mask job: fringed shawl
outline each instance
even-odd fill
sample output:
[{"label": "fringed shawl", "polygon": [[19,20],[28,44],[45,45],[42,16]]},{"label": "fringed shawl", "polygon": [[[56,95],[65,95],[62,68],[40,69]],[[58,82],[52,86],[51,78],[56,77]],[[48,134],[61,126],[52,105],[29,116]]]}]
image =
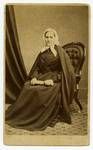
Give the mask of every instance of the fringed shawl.
[{"label": "fringed shawl", "polygon": [[62,69],[62,75],[61,73],[62,77],[61,83],[62,87],[61,85],[62,99],[62,103],[64,110],[63,112],[66,118],[67,121],[68,119],[68,123],[71,123],[71,119],[70,114],[69,106],[72,102],[74,94],[74,92],[76,85],[74,70],[71,64],[70,58],[69,57],[65,52],[63,48],[59,46],[57,46],[58,51],[61,63]]}]

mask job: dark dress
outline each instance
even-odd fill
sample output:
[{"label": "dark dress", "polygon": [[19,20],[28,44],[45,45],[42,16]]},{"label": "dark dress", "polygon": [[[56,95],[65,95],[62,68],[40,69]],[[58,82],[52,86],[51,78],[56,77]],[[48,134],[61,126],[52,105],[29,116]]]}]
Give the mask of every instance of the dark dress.
[{"label": "dark dress", "polygon": [[[62,67],[58,51],[57,52],[57,56],[54,56],[50,49],[48,49],[42,53],[39,54],[35,62],[34,69],[32,68],[31,72],[29,75],[29,79],[25,84],[16,102],[11,106],[10,106],[6,112],[6,122],[10,125],[17,128],[21,128],[29,130],[42,130],[46,128],[47,126],[52,125],[52,121],[55,124],[58,119],[57,118],[63,119],[64,109],[62,104],[63,104],[61,88],[62,86],[61,80],[62,76]],[[34,86],[30,84],[30,80],[34,77],[35,77],[40,80],[52,79],[54,81],[54,85],[53,86],[39,85],[34,85]]]}]

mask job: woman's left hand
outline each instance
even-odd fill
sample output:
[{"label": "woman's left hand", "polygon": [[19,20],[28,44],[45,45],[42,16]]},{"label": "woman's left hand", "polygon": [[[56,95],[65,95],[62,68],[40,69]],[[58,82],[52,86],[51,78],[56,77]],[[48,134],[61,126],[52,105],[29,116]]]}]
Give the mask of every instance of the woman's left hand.
[{"label": "woman's left hand", "polygon": [[50,85],[53,86],[54,84],[53,80],[51,79],[47,80],[45,80],[44,83],[45,85],[50,86]]}]

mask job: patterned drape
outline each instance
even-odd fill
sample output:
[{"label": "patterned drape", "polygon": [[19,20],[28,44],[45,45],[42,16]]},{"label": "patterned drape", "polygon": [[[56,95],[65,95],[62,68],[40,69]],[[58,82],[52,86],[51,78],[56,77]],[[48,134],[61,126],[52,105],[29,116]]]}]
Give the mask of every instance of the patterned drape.
[{"label": "patterned drape", "polygon": [[7,103],[11,103],[15,102],[23,86],[27,76],[27,74],[24,63],[22,57],[20,49],[18,37],[16,24],[14,12],[14,9],[12,5],[7,5],[6,8],[6,39],[5,44],[6,42],[5,60],[6,61],[5,66],[5,72],[6,76],[5,74],[6,86],[6,101]]}]

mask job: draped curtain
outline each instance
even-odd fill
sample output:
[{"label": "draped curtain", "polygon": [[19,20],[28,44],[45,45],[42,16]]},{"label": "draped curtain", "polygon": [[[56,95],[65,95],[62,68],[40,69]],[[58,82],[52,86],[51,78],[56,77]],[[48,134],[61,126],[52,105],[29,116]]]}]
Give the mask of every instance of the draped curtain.
[{"label": "draped curtain", "polygon": [[25,67],[22,57],[21,53],[20,48],[18,37],[16,23],[14,12],[14,9],[12,5],[7,5],[6,8],[6,42],[5,40],[6,44],[5,61],[6,61],[5,66],[5,70],[6,74],[5,78],[6,82],[6,91],[5,89],[6,95],[6,103],[11,103],[15,102],[20,93],[21,90],[27,77],[27,73]]}]

